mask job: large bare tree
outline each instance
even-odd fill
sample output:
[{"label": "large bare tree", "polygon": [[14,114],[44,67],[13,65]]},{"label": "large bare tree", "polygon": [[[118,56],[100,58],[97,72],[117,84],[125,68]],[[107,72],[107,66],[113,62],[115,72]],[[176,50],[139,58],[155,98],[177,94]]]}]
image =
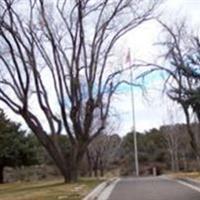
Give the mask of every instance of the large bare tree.
[{"label": "large bare tree", "polygon": [[169,98],[178,103],[181,107],[185,115],[187,130],[189,134],[191,147],[193,148],[195,154],[199,157],[199,146],[196,134],[192,126],[192,114],[195,114],[199,123],[200,121],[200,75],[199,71],[200,67],[200,37],[196,36],[195,32],[191,31],[184,21],[179,23],[175,23],[171,26],[159,21],[164,29],[163,33],[162,33],[164,40],[159,43],[164,51],[163,55],[165,62],[161,64],[148,64],[156,67],[150,71],[161,70],[164,72],[165,81],[164,84],[164,89],[167,94]]},{"label": "large bare tree", "polygon": [[[117,43],[125,34],[138,26],[145,21],[152,18],[153,12],[159,3],[159,0],[60,0],[53,1],[36,0],[1,0],[0,10],[0,100],[6,104],[12,111],[21,116],[29,127],[36,135],[42,144],[47,150],[55,162],[66,182],[72,181],[77,179],[78,167],[89,143],[102,132],[106,125],[106,120],[109,113],[112,98],[118,86],[125,81],[120,77],[124,71],[110,64],[114,61],[113,50]],[[59,146],[58,137],[62,133],[67,135],[71,145],[70,153],[66,155],[64,150]],[[95,120],[99,120],[97,124]]]}]

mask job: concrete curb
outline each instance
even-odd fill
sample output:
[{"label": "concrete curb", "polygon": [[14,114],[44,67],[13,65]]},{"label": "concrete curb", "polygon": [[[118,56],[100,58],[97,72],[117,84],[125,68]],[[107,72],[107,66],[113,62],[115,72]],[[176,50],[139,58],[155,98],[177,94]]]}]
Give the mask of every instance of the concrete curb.
[{"label": "concrete curb", "polygon": [[115,181],[118,179],[116,178],[112,178],[114,179],[109,179],[109,180],[102,183],[92,190],[87,196],[82,199],[83,200],[97,200],[101,193],[109,186]]},{"label": "concrete curb", "polygon": [[161,177],[168,180],[174,181],[178,183],[194,190],[198,192],[200,192],[200,181],[195,180],[190,178],[176,178],[169,175],[165,175]]},{"label": "concrete curb", "polygon": [[189,178],[179,178],[176,180],[182,181],[195,186],[200,188],[200,181]]},{"label": "concrete curb", "polygon": [[181,184],[194,190],[198,192],[200,192],[200,185],[196,185],[194,181],[193,180],[191,181],[190,179],[190,182],[187,178],[183,178],[181,179],[176,179],[177,182]]},{"label": "concrete curb", "polygon": [[178,183],[186,186],[196,191],[200,192],[200,181],[185,177],[186,178],[175,178],[170,176],[166,176],[167,179],[176,181]]},{"label": "concrete curb", "polygon": [[170,176],[172,175],[163,175],[160,177],[166,178],[172,180],[178,180],[187,182],[192,184],[199,185],[200,188],[200,180],[196,180],[188,177],[179,177],[181,178]]}]

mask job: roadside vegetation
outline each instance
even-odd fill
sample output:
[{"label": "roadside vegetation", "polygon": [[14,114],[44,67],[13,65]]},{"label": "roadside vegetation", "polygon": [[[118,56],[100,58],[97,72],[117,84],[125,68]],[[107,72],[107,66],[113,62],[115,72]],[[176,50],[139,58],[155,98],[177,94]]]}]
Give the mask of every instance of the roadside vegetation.
[{"label": "roadside vegetation", "polygon": [[26,182],[19,182],[0,185],[0,199],[3,200],[80,200],[90,192],[93,188],[99,184],[102,180],[92,179],[81,179],[76,183],[67,184],[67,185],[63,183],[63,182],[62,178],[61,180],[49,181]]},{"label": "roadside vegetation", "polygon": [[195,180],[200,181],[200,172],[195,171],[193,172],[183,172],[171,173],[167,175],[170,177],[176,179],[183,179],[187,178]]}]

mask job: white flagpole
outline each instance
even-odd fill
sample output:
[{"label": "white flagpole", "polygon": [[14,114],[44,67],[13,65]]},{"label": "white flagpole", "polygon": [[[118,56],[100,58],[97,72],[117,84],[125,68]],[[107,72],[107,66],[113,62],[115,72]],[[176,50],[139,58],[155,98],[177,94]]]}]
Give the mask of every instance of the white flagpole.
[{"label": "white flagpole", "polygon": [[[134,86],[130,85],[131,95],[132,112],[132,118],[133,132],[134,146],[134,150],[135,158],[134,156],[135,171],[135,175],[138,176],[139,176],[139,167],[138,154],[137,137],[136,129],[135,116],[135,109],[134,96],[134,92],[133,87]],[[130,68],[131,66],[131,59],[130,50],[129,48],[128,57],[128,62]],[[133,76],[132,67],[130,70],[130,83],[133,83]]]}]

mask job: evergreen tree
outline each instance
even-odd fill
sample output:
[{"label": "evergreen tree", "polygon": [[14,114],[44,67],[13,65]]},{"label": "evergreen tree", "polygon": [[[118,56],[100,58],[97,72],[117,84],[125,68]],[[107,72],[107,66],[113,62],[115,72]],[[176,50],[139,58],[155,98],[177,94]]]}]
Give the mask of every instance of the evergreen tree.
[{"label": "evergreen tree", "polygon": [[37,157],[37,153],[36,155],[37,148],[34,141],[29,134],[27,136],[25,131],[21,130],[21,125],[11,121],[6,117],[5,113],[1,110],[0,113],[0,183],[4,183],[3,173],[4,167],[8,166],[13,167],[24,165],[28,165],[35,164],[38,162]]}]

